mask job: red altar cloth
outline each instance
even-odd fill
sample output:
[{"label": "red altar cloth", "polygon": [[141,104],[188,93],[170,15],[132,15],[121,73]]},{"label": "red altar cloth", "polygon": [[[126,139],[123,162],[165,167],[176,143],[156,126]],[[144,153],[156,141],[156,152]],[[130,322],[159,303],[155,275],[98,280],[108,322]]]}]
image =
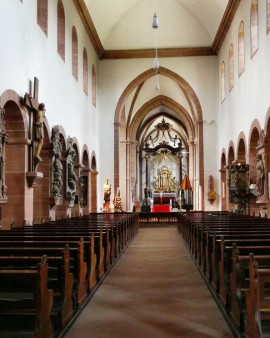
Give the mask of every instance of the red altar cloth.
[{"label": "red altar cloth", "polygon": [[168,204],[163,204],[161,205],[153,205],[152,210],[152,212],[170,212],[170,205]]}]

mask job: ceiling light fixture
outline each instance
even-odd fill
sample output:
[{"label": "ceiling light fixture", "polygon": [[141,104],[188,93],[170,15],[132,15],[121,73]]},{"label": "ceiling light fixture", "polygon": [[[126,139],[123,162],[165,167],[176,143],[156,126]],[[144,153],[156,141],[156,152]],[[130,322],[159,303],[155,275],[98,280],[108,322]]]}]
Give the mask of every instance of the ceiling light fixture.
[{"label": "ceiling light fixture", "polygon": [[[159,69],[158,51],[157,36],[157,30],[159,27],[159,21],[155,11],[153,16],[152,23],[152,27],[155,31],[156,29],[155,36],[155,56],[153,64],[153,69],[156,70],[156,76],[157,82],[155,88],[158,92],[160,90],[160,86],[158,77]],[[156,8],[156,4],[155,2],[155,6]]]},{"label": "ceiling light fixture", "polygon": [[153,17],[152,24],[152,28],[156,29],[159,28],[159,23],[158,18],[156,14],[156,12],[155,12]]}]

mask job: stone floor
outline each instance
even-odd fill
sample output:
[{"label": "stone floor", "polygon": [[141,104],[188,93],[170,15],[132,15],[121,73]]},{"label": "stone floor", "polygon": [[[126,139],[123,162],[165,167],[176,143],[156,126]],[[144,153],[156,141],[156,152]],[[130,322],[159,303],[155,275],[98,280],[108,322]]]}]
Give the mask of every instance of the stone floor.
[{"label": "stone floor", "polygon": [[138,234],[111,271],[86,307],[65,336],[67,338],[211,338],[228,338],[233,336],[224,319],[192,260],[183,241],[175,227],[160,227],[156,228],[141,228]]}]

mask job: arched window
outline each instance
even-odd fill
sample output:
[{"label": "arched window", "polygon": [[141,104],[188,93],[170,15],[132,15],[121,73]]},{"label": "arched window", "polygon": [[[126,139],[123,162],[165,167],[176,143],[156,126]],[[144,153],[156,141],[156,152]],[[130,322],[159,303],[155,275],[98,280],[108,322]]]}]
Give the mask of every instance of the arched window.
[{"label": "arched window", "polygon": [[88,94],[88,61],[87,52],[85,48],[84,47],[83,54],[83,89],[86,94],[87,96]]},{"label": "arched window", "polygon": [[37,22],[40,27],[46,36],[48,35],[48,0],[38,0],[37,3]]},{"label": "arched window", "polygon": [[62,59],[65,60],[65,16],[64,9],[63,5],[62,0],[58,0],[57,15],[57,50]]},{"label": "arched window", "polygon": [[238,75],[241,76],[245,69],[245,53],[244,34],[244,25],[243,20],[240,24],[238,35]]},{"label": "arched window", "polygon": [[251,56],[252,58],[258,49],[258,0],[252,0],[251,6],[250,17],[250,26],[251,32],[250,30],[251,46]]},{"label": "arched window", "polygon": [[231,91],[234,85],[234,51],[233,44],[231,44],[229,50],[229,91]]},{"label": "arched window", "polygon": [[267,0],[266,7],[267,7],[266,10],[266,22],[267,34],[269,33],[270,29],[270,0]]},{"label": "arched window", "polygon": [[96,66],[92,65],[92,102],[93,106],[97,107],[96,106],[96,72],[95,67]]},{"label": "arched window", "polygon": [[221,97],[221,101],[222,103],[225,99],[225,65],[224,60],[221,64],[220,75],[220,87]]},{"label": "arched window", "polygon": [[72,74],[77,81],[78,81],[78,41],[77,32],[75,26],[73,26],[72,29]]}]

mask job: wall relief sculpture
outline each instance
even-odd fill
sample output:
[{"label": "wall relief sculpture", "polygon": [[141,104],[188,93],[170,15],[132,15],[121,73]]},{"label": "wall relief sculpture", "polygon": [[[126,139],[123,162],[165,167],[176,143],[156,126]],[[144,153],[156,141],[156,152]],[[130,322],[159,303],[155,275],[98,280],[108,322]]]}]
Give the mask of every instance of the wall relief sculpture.
[{"label": "wall relief sculpture", "polygon": [[67,153],[66,160],[66,180],[67,194],[67,198],[69,201],[68,208],[72,208],[74,205],[76,197],[76,187],[77,177],[74,168],[74,159],[76,155],[76,152],[72,144],[72,138],[68,137],[67,142],[67,150],[66,155]]},{"label": "wall relief sculpture", "polygon": [[55,126],[52,128],[51,145],[50,157],[51,159],[51,192],[53,196],[56,205],[58,205],[62,204],[62,195],[61,191],[63,184],[62,175],[63,177],[63,166],[61,161],[62,147],[63,147],[62,143],[60,139],[59,128],[59,126]]}]

